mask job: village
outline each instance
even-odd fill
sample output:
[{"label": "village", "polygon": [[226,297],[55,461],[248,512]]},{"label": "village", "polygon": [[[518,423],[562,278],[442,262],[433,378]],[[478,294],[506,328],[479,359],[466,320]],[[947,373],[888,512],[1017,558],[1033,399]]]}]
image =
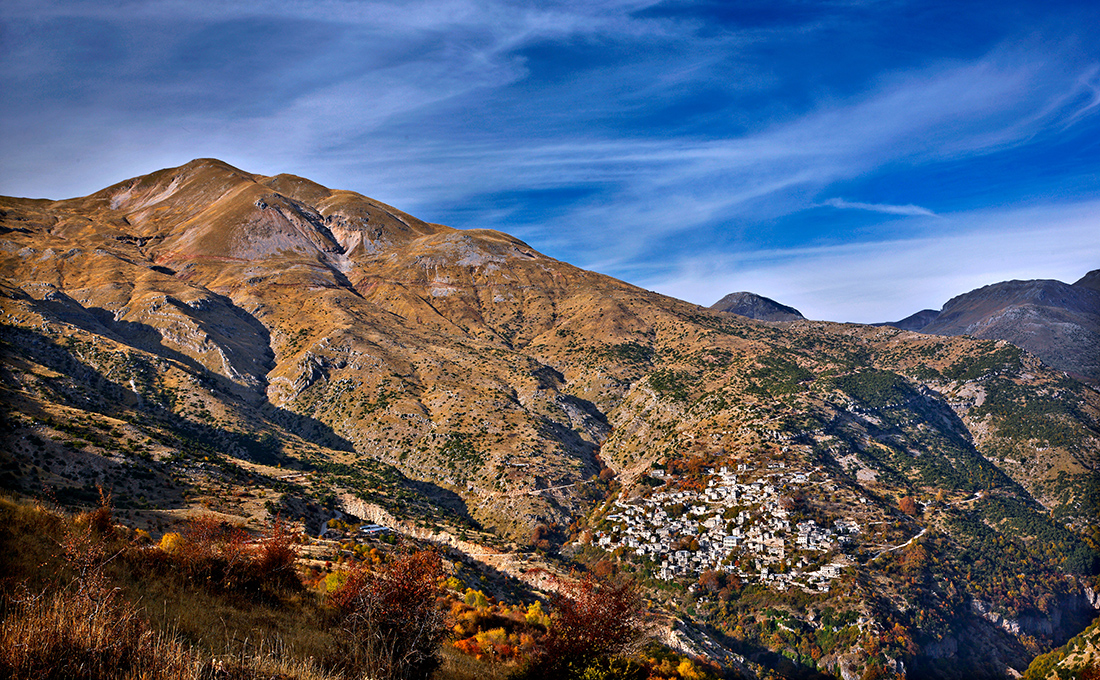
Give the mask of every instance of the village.
[{"label": "village", "polygon": [[[861,532],[858,522],[838,518],[829,526],[822,526],[812,519],[797,520],[789,499],[803,486],[825,483],[816,472],[788,471],[782,463],[775,463],[763,475],[754,475],[752,464],[738,464],[736,471],[726,467],[705,470],[706,487],[702,490],[657,490],[647,496],[629,501],[615,500],[613,511],[604,517],[594,541],[605,551],[626,550],[653,564],[653,575],[661,580],[696,579],[703,571],[716,570],[737,575],[744,582],[762,582],[781,590],[796,586],[808,591],[827,592],[848,562],[841,551]],[[663,477],[662,470],[653,470],[653,477]]]}]

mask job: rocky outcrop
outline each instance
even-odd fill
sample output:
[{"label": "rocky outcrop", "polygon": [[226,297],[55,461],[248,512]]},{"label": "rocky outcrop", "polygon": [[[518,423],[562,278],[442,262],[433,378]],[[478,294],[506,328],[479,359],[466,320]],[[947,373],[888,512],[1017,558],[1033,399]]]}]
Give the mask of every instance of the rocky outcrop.
[{"label": "rocky outcrop", "polygon": [[978,599],[971,599],[971,611],[977,615],[1013,636],[1029,635],[1055,639],[1068,637],[1064,620],[1071,618],[1076,622],[1083,618],[1092,618],[1094,609],[1100,609],[1095,592],[1086,587],[1074,596],[1061,598],[1045,615],[1008,617],[996,612],[992,603]]}]

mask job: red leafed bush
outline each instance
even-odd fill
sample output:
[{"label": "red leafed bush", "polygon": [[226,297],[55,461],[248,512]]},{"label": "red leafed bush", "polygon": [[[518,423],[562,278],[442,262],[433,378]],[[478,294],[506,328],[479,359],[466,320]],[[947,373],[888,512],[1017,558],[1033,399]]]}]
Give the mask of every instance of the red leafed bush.
[{"label": "red leafed bush", "polygon": [[253,557],[256,570],[262,578],[272,579],[282,585],[292,587],[300,586],[300,581],[294,569],[297,558],[296,537],[280,518],[276,518],[275,523],[260,539]]},{"label": "red leafed bush", "polygon": [[444,613],[436,607],[437,581],[442,571],[441,560],[436,552],[422,551],[396,559],[374,573],[360,567],[350,572],[344,584],[330,596],[330,603],[338,613],[353,664],[367,676],[379,680],[402,680],[429,677],[439,664],[439,648],[447,634]]},{"label": "red leafed bush", "polygon": [[616,583],[606,582],[602,583],[587,573],[581,580],[563,584],[553,598],[554,613],[546,645],[549,655],[588,659],[627,652],[642,639],[642,600],[635,583],[625,579]]},{"label": "red leafed bush", "polygon": [[632,652],[644,639],[643,605],[637,586],[633,581],[601,582],[589,573],[579,580],[561,584],[553,599],[553,609],[549,631],[543,641],[543,653],[517,676],[526,680],[556,680],[584,676],[587,669],[612,657]]},{"label": "red leafed bush", "polygon": [[253,540],[242,528],[228,524],[211,515],[199,515],[190,518],[182,534],[167,534],[161,543],[162,549],[168,553],[167,557],[189,580],[225,590],[255,595],[270,594],[281,589],[299,590],[301,584],[294,567],[297,556],[295,537],[280,520],[257,540]]}]

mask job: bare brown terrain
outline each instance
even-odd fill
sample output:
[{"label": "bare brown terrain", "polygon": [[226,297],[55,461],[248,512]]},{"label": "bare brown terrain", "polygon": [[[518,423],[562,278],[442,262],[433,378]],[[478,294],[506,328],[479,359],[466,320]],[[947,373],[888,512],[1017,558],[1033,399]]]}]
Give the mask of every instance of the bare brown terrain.
[{"label": "bare brown terrain", "polygon": [[[816,638],[795,663],[843,676],[900,661],[936,678],[983,669],[1025,668],[1030,658],[1079,632],[1095,604],[1100,451],[1100,393],[1003,340],[925,335],[889,328],[802,320],[764,322],[689,304],[551,259],[505,233],[432,225],[354,192],[331,190],[299,177],[253,175],[215,160],[197,160],[66,201],[0,198],[0,303],[4,317],[0,390],[6,434],[0,474],[3,486],[22,494],[52,493],[61,503],[92,503],[96,483],[113,489],[121,514],[155,533],[199,508],[258,524],[278,513],[302,521],[312,533],[338,509],[483,553],[498,568],[523,578],[531,564],[505,556],[518,550],[589,563],[609,558],[653,585],[655,605],[709,630],[742,656],[799,645],[761,623],[764,609],[778,606],[795,618],[783,625],[809,640],[827,625],[849,637]],[[738,607],[707,591],[684,590],[714,568],[754,587]],[[756,536],[758,553],[721,553],[697,540],[732,532],[735,519]],[[678,529],[625,520],[629,514],[673,517],[676,508],[697,521]],[[822,624],[824,608],[853,612],[851,622]],[[837,540],[836,519],[858,524],[858,538]],[[862,640],[886,636],[895,624],[906,630],[868,652]],[[725,483],[739,501],[704,493]],[[696,566],[680,569],[675,553],[693,553]],[[721,481],[719,469],[740,470],[737,481]],[[916,580],[916,562],[936,575]]]}]

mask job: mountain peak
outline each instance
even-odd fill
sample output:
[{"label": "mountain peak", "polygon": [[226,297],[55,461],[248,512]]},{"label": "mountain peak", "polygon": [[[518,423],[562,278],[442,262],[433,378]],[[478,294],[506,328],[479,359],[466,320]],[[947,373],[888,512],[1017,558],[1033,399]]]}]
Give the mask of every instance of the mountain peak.
[{"label": "mountain peak", "polygon": [[879,326],[889,326],[908,331],[920,331],[936,320],[940,313],[939,311],[930,309],[925,309],[911,315],[897,322],[886,322],[873,324]]},{"label": "mountain peak", "polygon": [[924,310],[897,322],[878,324],[935,335],[968,335],[981,338],[1006,340],[1034,353],[1052,366],[1094,383],[1100,376],[1096,350],[1100,337],[1100,270],[1093,270],[1072,285],[1051,279],[1013,280],[987,285],[951,298],[940,311]]},{"label": "mountain peak", "polygon": [[1088,288],[1094,290],[1100,290],[1100,268],[1089,272],[1073,284],[1074,287]]},{"label": "mountain peak", "polygon": [[709,308],[713,310],[736,314],[757,320],[772,321],[791,321],[804,319],[803,315],[796,309],[779,303],[769,298],[753,293],[744,291],[728,294]]}]

